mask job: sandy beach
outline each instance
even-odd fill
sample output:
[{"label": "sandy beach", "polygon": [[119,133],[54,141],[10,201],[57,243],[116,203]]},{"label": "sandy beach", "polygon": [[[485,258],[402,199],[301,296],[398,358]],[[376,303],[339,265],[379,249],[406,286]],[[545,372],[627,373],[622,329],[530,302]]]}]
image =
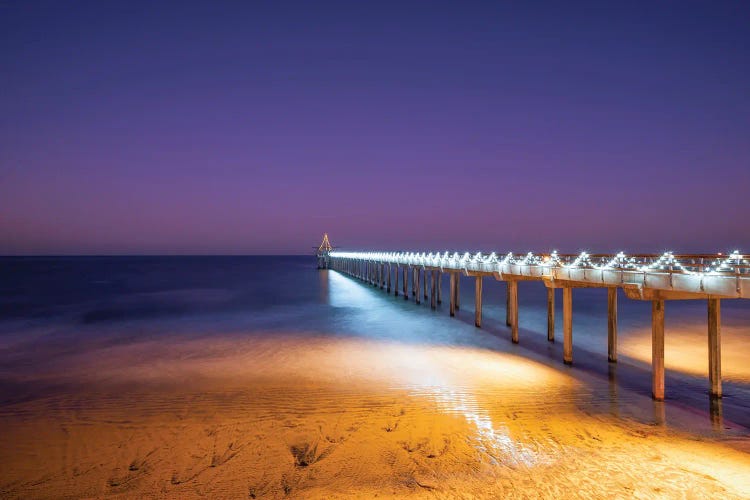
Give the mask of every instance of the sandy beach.
[{"label": "sandy beach", "polygon": [[18,376],[17,388],[27,386],[37,396],[5,405],[0,411],[0,464],[0,493],[3,498],[351,498],[355,497],[516,498],[743,498],[750,496],[750,458],[741,439],[684,433],[664,426],[623,417],[616,406],[582,411],[587,392],[580,381],[560,371],[519,356],[475,348],[443,347],[357,339],[291,335],[151,340],[97,348],[63,358],[31,377]]}]

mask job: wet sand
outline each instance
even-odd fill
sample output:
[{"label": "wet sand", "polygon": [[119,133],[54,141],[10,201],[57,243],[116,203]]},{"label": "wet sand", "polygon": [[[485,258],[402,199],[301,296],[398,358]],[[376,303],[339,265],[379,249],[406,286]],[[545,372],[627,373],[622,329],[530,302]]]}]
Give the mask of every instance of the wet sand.
[{"label": "wet sand", "polygon": [[[348,498],[352,497],[509,498],[742,498],[750,497],[750,456],[743,433],[690,432],[659,424],[658,417],[632,418],[655,406],[647,396],[617,389],[617,397],[607,401],[592,395],[602,385],[579,371],[550,366],[516,354],[471,347],[451,347],[305,334],[243,335],[239,333],[217,337],[169,338],[100,345],[77,353],[74,348],[31,371],[4,372],[6,402],[0,410],[0,495],[4,498],[71,498],[94,497],[135,498]],[[670,407],[670,418],[691,420],[690,414]]]}]

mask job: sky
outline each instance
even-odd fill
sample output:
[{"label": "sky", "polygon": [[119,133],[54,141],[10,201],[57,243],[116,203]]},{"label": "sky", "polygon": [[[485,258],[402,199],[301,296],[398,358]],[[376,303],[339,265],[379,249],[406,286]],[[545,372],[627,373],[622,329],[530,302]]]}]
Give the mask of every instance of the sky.
[{"label": "sky", "polygon": [[328,233],[334,246],[349,249],[525,251],[719,252],[737,249],[750,252],[750,2],[427,2],[70,1],[0,0],[0,254],[306,254]]}]

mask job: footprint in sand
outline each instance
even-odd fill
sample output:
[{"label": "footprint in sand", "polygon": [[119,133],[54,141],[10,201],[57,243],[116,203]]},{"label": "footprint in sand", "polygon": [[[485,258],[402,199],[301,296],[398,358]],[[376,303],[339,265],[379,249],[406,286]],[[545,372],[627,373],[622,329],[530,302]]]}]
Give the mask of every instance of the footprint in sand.
[{"label": "footprint in sand", "polygon": [[305,442],[290,447],[290,451],[294,459],[295,466],[301,468],[310,466],[328,456],[333,450],[334,446],[330,446],[320,451],[319,443],[317,441],[313,444]]},{"label": "footprint in sand", "polygon": [[230,460],[236,456],[242,448],[244,446],[237,446],[234,442],[230,442],[225,450],[221,454],[214,448],[210,465],[210,467],[217,467],[222,465]]},{"label": "footprint in sand", "polygon": [[383,429],[384,430],[389,433],[395,431],[398,427],[399,421],[394,421],[396,422],[388,422]]}]

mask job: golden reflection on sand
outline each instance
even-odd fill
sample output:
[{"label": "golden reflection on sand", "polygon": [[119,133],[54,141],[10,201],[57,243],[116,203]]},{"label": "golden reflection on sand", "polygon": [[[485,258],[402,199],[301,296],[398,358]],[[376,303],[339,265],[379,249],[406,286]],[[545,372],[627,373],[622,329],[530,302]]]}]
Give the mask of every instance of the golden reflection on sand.
[{"label": "golden reflection on sand", "polygon": [[148,341],[74,354],[53,364],[36,380],[75,383],[75,389],[54,391],[42,398],[0,408],[0,495],[4,498],[115,497],[130,498],[259,498],[404,497],[556,498],[645,497],[743,498],[750,495],[750,456],[711,438],[687,435],[579,408],[583,385],[562,371],[516,356],[479,349],[417,345],[347,338],[289,335]]}]

